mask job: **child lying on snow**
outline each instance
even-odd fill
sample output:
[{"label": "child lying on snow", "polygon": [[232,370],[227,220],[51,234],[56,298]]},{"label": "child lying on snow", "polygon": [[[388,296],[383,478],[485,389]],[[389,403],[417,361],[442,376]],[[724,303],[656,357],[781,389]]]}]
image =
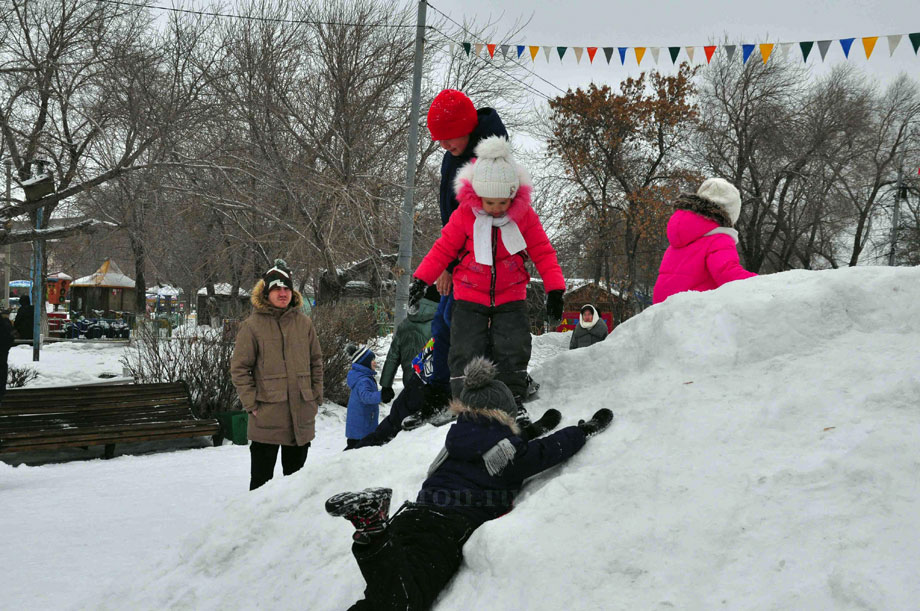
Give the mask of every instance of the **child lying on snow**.
[{"label": "child lying on snow", "polygon": [[452,402],[452,408],[459,413],[458,421],[449,430],[444,447],[432,463],[415,503],[407,503],[389,520],[388,515],[392,489],[375,488],[335,495],[326,501],[327,512],[350,520],[356,528],[352,550],[367,585],[364,598],[353,605],[351,610],[428,609],[459,568],[462,558],[462,547],[473,531],[483,523],[509,512],[524,480],[568,459],[583,447],[587,438],[605,429],[613,420],[610,409],[601,409],[589,421],[565,428],[545,438],[523,441],[514,418],[517,408],[513,395],[506,385],[495,379],[496,368],[490,361],[480,357],[472,360],[464,370],[465,380],[459,399]]}]

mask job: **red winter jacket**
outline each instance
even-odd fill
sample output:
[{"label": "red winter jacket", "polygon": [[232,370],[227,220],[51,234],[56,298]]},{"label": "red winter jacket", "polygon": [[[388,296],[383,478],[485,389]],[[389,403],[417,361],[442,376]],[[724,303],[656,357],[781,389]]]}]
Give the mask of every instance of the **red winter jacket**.
[{"label": "red winter jacket", "polygon": [[706,291],[716,289],[727,282],[757,276],[741,267],[734,238],[726,233],[709,233],[719,227],[718,223],[689,210],[676,210],[668,222],[667,235],[670,245],[665,252],[654,289],[653,300],[655,304],[662,302],[675,293],[686,291]]},{"label": "red winter jacket", "polygon": [[528,256],[532,259],[543,281],[546,292],[565,289],[565,282],[554,250],[537,215],[531,206],[531,184],[522,176],[521,184],[506,213],[517,224],[526,243],[526,249],[513,255],[509,253],[502,242],[499,228],[492,227],[493,267],[477,263],[474,256],[473,231],[475,216],[473,209],[482,209],[482,201],[476,194],[471,183],[472,162],[459,171],[456,183],[457,198],[460,204],[442,230],[441,235],[415,271],[414,276],[431,285],[453,260],[461,260],[453,272],[453,287],[455,299],[495,306],[526,299],[526,288],[530,277],[525,265]]}]

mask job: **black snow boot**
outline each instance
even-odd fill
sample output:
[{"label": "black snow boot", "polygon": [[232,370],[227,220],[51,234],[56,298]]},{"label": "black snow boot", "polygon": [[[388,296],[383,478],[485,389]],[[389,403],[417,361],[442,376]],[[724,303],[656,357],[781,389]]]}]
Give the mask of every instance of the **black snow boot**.
[{"label": "black snow boot", "polygon": [[343,517],[351,521],[356,530],[353,536],[354,541],[361,543],[369,543],[372,535],[383,531],[386,527],[392,495],[392,488],[369,488],[358,492],[346,492],[335,495],[326,500],[325,506],[326,512],[333,516]]},{"label": "black snow boot", "polygon": [[522,437],[526,440],[534,439],[554,429],[561,421],[561,414],[558,410],[550,408],[538,420],[522,428]]},{"label": "black snow boot", "polygon": [[515,394],[514,399],[517,407],[517,411],[515,417],[515,421],[522,430],[525,429],[532,424],[532,421],[527,410],[523,405],[523,398]]}]

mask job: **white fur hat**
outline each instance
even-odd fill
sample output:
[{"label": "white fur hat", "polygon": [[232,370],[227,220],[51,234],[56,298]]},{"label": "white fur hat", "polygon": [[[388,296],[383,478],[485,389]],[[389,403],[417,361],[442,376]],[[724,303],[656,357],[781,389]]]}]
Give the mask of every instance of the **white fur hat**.
[{"label": "white fur hat", "polygon": [[696,195],[717,205],[723,209],[729,216],[732,226],[737,222],[740,214],[741,204],[740,193],[738,189],[726,180],[721,178],[709,178],[702,183],[697,192]]},{"label": "white fur hat", "polygon": [[478,159],[472,169],[473,176],[471,181],[473,189],[480,198],[513,198],[521,184],[519,167],[512,157],[509,143],[506,138],[499,136],[492,136],[484,139],[476,146],[474,154]]}]

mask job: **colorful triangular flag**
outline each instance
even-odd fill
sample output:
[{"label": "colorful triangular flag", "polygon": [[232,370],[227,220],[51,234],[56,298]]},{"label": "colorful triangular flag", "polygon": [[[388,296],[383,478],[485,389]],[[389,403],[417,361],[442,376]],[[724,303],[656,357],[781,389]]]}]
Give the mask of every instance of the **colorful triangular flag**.
[{"label": "colorful triangular flag", "polygon": [[908,34],[909,40],[911,41],[915,54],[917,54],[920,47],[920,32],[912,33]]},{"label": "colorful triangular flag", "polygon": [[621,61],[621,65],[625,64],[625,56],[628,49],[628,47],[618,47],[618,51]]},{"label": "colorful triangular flag", "polygon": [[681,48],[679,47],[670,46],[668,48],[671,59],[673,64],[675,64]]},{"label": "colorful triangular flag", "polygon": [[646,49],[645,47],[635,47],[634,50],[637,62],[637,65],[641,65],[641,61],[644,56]]},{"label": "colorful triangular flag", "polygon": [[469,56],[471,52],[471,43],[465,42],[463,43],[462,44],[463,48],[467,56]]},{"label": "colorful triangular flag", "polygon": [[833,40],[818,40],[819,51],[821,56],[822,61],[824,61],[827,52],[832,41]]},{"label": "colorful triangular flag", "polygon": [[755,44],[742,44],[743,56],[743,64],[746,64],[755,47]]},{"label": "colorful triangular flag", "polygon": [[536,62],[535,61],[535,58],[540,48],[539,46],[529,46],[529,50],[532,61]]},{"label": "colorful triangular flag", "polygon": [[499,48],[501,48],[501,52],[503,57],[503,59],[507,60],[507,55],[510,48],[510,45],[504,44]]},{"label": "colorful triangular flag", "polygon": [[583,51],[583,47],[573,47],[573,51],[576,57],[576,61],[579,65],[582,57]]},{"label": "colorful triangular flag", "polygon": [[568,47],[564,46],[560,46],[556,48],[561,62],[566,52]]},{"label": "colorful triangular flag", "polygon": [[855,38],[848,38],[844,39],[840,39],[840,43],[843,50],[846,58],[847,58],[852,44]]},{"label": "colorful triangular flag", "polygon": [[659,61],[660,49],[660,47],[651,47],[650,50],[655,65],[658,65]]},{"label": "colorful triangular flag", "polygon": [[596,54],[598,47],[587,47],[587,50],[590,62],[593,63],[593,60]]},{"label": "colorful triangular flag", "polygon": [[873,37],[863,37],[862,40],[867,60],[870,58],[875,46],[878,39],[878,35]]},{"label": "colorful triangular flag", "polygon": [[478,43],[474,44],[474,53],[477,57],[481,55],[481,52],[484,46],[484,44],[483,44]]},{"label": "colorful triangular flag", "polygon": [[729,60],[729,63],[732,59],[736,49],[736,45],[725,45],[724,48],[726,52],[728,62]]},{"label": "colorful triangular flag", "polygon": [[543,47],[544,54],[547,61],[548,63],[550,60],[550,55],[552,50],[552,46],[543,46],[542,49]]},{"label": "colorful triangular flag", "polygon": [[760,50],[764,65],[766,64],[774,48],[774,44],[770,43],[765,43],[759,45]]},{"label": "colorful triangular flag", "polygon": [[790,50],[794,43],[780,43],[780,49],[782,57],[785,60],[788,56]]},{"label": "colorful triangular flag", "polygon": [[486,44],[487,48],[490,58],[494,58],[494,54],[496,49],[497,44]]},{"label": "colorful triangular flag", "polygon": [[888,35],[887,38],[890,53],[890,57],[891,57],[902,39],[902,35]]},{"label": "colorful triangular flag", "polygon": [[685,48],[686,52],[689,59],[691,63],[692,63],[694,59],[695,47],[689,46]]},{"label": "colorful triangular flag", "polygon": [[606,57],[607,63],[609,64],[611,60],[614,49],[613,47],[603,47],[603,51]]},{"label": "colorful triangular flag", "polygon": [[525,45],[516,45],[517,54],[517,58],[520,59],[520,58],[523,53],[525,49]]},{"label": "colorful triangular flag", "polygon": [[711,63],[711,59],[717,47],[714,45],[710,45],[708,46],[704,46],[704,50],[707,60],[707,64]]},{"label": "colorful triangular flag", "polygon": [[799,43],[803,58],[803,62],[807,62],[808,55],[809,55],[814,45],[814,41],[807,41]]}]

